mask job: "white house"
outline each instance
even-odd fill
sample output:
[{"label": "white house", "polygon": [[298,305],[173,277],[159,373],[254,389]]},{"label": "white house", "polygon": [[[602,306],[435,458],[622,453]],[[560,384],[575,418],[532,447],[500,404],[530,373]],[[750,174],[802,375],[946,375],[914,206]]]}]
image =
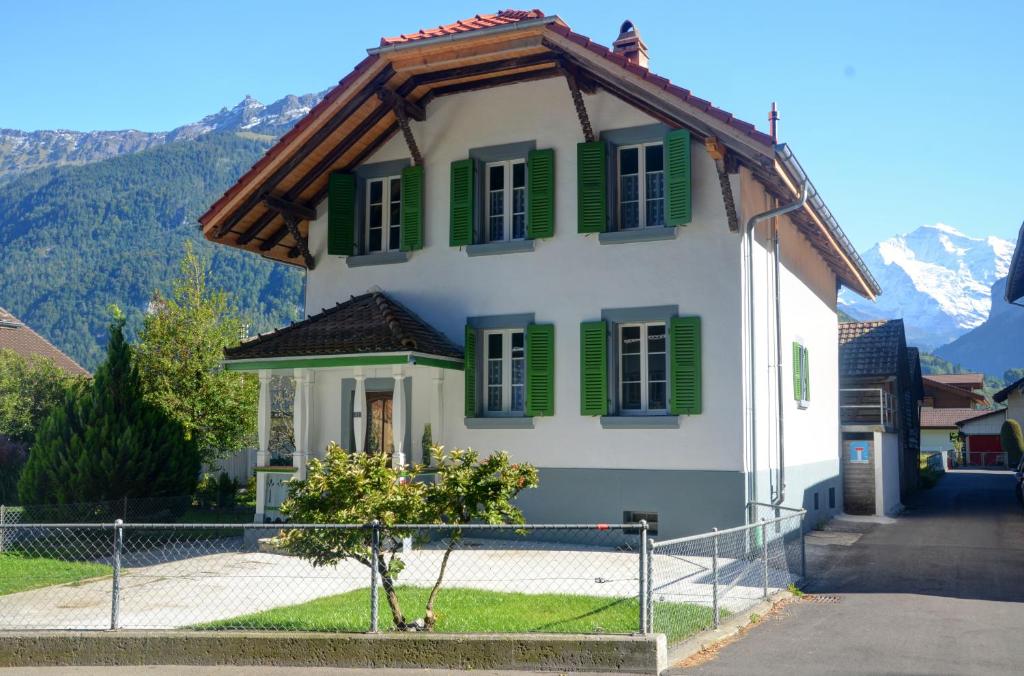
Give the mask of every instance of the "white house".
[{"label": "white house", "polygon": [[[540,469],[540,487],[520,498],[527,520],[539,522],[619,522],[642,514],[658,522],[659,538],[741,524],[755,501],[811,507],[814,492],[840,491],[836,297],[841,284],[871,298],[880,290],[787,146],[648,70],[646,45],[628,20],[610,50],[571,31],[562,19],[535,11],[508,10],[394,38],[386,38],[200,219],[207,238],[307,269],[305,320],[229,349],[225,367],[261,373],[261,465],[267,462],[271,374],[295,375],[295,473],[333,439],[349,449],[391,453],[394,463],[420,462],[423,429],[429,423],[435,444],[506,451]],[[259,518],[271,518],[275,500],[261,472]],[[842,508],[841,493],[834,505],[821,500],[820,516]]]}]

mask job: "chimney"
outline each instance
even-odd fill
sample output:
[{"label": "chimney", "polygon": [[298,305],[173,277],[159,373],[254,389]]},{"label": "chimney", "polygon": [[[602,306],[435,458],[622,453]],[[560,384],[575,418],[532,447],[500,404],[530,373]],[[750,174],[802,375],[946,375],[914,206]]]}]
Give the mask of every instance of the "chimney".
[{"label": "chimney", "polygon": [[773,142],[774,143],[778,143],[778,124],[779,116],[776,102],[772,102],[769,117],[769,134]]},{"label": "chimney", "polygon": [[621,24],[619,37],[613,42],[613,52],[624,56],[630,62],[645,68],[649,68],[648,50],[633,22],[627,19]]}]

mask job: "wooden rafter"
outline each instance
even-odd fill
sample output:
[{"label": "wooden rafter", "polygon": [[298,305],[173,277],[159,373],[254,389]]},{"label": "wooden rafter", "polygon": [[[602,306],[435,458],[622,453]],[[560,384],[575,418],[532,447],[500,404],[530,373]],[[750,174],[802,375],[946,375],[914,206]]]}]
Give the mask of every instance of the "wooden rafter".
[{"label": "wooden rafter", "polygon": [[317,217],[315,208],[279,197],[268,195],[263,199],[268,208],[279,212],[284,215],[288,215],[303,220],[313,220]]},{"label": "wooden rafter", "polygon": [[582,130],[585,141],[589,143],[594,141],[595,137],[580,87],[578,74],[578,70],[573,66],[566,63],[561,63],[558,69],[564,74]]},{"label": "wooden rafter", "polygon": [[405,99],[386,87],[382,87],[378,92],[378,96],[385,105],[390,107],[395,114],[414,163],[417,167],[423,165],[423,158],[415,139],[409,121],[410,117],[418,121],[426,120],[426,113],[424,108]]},{"label": "wooden rafter", "polygon": [[299,219],[289,214],[281,213],[289,232],[296,241],[297,254],[302,256],[308,270],[313,270],[315,267],[315,260],[308,248],[308,243],[306,237],[299,231]]}]

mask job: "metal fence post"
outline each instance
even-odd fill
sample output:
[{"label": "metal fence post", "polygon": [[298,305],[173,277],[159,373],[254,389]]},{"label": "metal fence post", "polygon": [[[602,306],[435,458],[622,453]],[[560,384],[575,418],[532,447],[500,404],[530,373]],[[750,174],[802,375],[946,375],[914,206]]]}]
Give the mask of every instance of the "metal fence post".
[{"label": "metal fence post", "polygon": [[766,520],[762,517],[761,522],[762,556],[763,560],[763,595],[766,600],[768,597],[768,551],[767,528]]},{"label": "metal fence post", "polygon": [[647,554],[646,561],[647,566],[646,585],[646,598],[645,605],[647,617],[646,618],[646,625],[649,633],[654,631],[654,605],[653,596],[654,558],[655,540],[648,538]]},{"label": "metal fence post", "polygon": [[639,633],[644,634],[648,634],[646,601],[647,593],[647,586],[646,582],[647,574],[647,562],[648,554],[647,550],[648,530],[648,526],[646,520],[640,520],[640,531],[638,589],[639,627]]},{"label": "metal fence post", "polygon": [[720,624],[719,597],[719,575],[718,567],[719,543],[718,528],[714,528],[712,537],[713,545],[712,570],[713,574],[713,596],[712,600],[713,618],[713,627],[718,628]]},{"label": "metal fence post", "polygon": [[806,545],[804,523],[806,514],[801,514],[800,521],[801,567],[801,582],[806,581]]},{"label": "metal fence post", "polygon": [[6,531],[3,527],[6,522],[6,506],[0,503],[0,553],[3,553],[5,548]]},{"label": "metal fence post", "polygon": [[123,520],[117,519],[114,525],[114,534],[112,560],[112,596],[111,619],[111,630],[115,630],[119,628],[119,622],[121,594],[121,557],[123,545]]},{"label": "metal fence post", "polygon": [[371,536],[371,570],[370,593],[370,633],[376,633],[379,629],[379,608],[378,585],[378,573],[380,542],[380,525],[379,521],[375,520],[371,522],[372,531]]}]

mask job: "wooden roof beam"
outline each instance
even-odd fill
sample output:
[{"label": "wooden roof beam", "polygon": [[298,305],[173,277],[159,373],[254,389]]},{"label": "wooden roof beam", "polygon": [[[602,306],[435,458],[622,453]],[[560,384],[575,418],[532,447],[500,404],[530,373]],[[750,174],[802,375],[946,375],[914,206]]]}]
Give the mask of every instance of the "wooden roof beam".
[{"label": "wooden roof beam", "polygon": [[559,66],[559,70],[564,74],[581,127],[584,138],[587,143],[591,143],[595,140],[595,136],[581,91],[577,75],[578,71],[574,66],[563,62]]},{"label": "wooden roof beam", "polygon": [[290,216],[303,220],[315,220],[316,216],[316,209],[306,205],[272,195],[268,195],[264,197],[264,202],[269,208],[279,212],[283,215]]},{"label": "wooden roof beam", "polygon": [[406,116],[417,121],[424,121],[426,118],[426,112],[424,108],[419,105],[408,100],[385,86],[378,88],[377,94],[378,98],[386,105],[395,111],[403,111]]}]

